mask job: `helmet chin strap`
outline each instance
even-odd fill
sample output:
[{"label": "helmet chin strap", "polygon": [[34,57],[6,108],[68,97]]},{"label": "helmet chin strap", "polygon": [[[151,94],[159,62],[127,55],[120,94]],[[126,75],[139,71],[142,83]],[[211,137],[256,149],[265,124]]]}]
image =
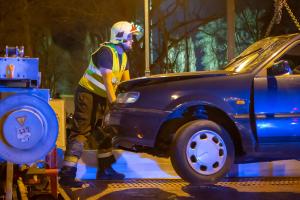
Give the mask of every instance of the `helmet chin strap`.
[{"label": "helmet chin strap", "polygon": [[124,52],[128,52],[132,49],[129,48],[126,48],[124,45],[124,43],[120,43],[120,45]]},{"label": "helmet chin strap", "polygon": [[116,46],[120,48],[121,48],[122,52],[119,52],[119,49],[118,52],[118,53],[127,52],[131,50],[127,48],[126,48],[123,43],[116,44]]}]

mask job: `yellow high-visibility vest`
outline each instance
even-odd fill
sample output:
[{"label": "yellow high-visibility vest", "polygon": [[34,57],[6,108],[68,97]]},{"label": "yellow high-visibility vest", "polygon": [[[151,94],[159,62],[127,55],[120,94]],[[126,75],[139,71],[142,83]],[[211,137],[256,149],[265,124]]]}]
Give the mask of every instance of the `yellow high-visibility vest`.
[{"label": "yellow high-visibility vest", "polygon": [[[79,82],[79,85],[98,95],[103,97],[107,97],[105,85],[104,86],[102,75],[100,71],[94,64],[92,60],[92,56],[91,56],[90,60],[89,65]],[[108,47],[110,50],[112,54],[112,60],[113,58],[112,67],[112,83],[115,89],[118,84],[119,84],[121,80],[127,64],[127,56],[125,52],[122,53],[122,62],[120,66],[119,60],[118,53],[114,44],[107,43],[101,45],[100,48],[104,47]],[[92,55],[97,52],[99,49],[92,54]]]}]

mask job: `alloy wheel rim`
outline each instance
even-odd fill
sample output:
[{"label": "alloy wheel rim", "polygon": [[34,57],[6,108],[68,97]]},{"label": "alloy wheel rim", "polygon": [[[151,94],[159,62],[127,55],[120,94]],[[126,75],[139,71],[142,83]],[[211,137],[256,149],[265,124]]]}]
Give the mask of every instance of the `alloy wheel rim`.
[{"label": "alloy wheel rim", "polygon": [[211,130],[202,130],[193,134],[189,140],[186,147],[186,154],[190,167],[197,173],[201,175],[211,175],[217,173],[221,169],[222,169],[225,163],[227,156],[227,151],[226,146],[223,140],[218,133]]}]

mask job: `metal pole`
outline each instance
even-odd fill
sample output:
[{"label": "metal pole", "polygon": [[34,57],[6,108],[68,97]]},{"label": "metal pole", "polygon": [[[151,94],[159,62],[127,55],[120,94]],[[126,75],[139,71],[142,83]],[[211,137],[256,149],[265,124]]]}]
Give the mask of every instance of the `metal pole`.
[{"label": "metal pole", "polygon": [[235,55],[234,56],[235,46],[235,0],[227,0],[227,58],[228,62],[232,59],[233,59]]},{"label": "metal pole", "polygon": [[144,0],[144,4],[145,22],[145,77],[150,76],[150,52],[149,33],[149,0]]}]

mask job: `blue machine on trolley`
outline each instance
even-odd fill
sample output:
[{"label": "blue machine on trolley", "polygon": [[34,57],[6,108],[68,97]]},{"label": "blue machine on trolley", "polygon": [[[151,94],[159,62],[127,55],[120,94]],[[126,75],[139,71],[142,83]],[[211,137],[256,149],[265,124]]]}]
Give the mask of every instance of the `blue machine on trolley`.
[{"label": "blue machine on trolley", "polygon": [[24,48],[15,47],[13,48],[6,47],[6,53],[4,57],[0,57],[0,158],[10,162],[18,164],[31,163],[43,158],[55,145],[58,133],[58,124],[55,112],[53,110],[48,103],[50,96],[48,89],[39,89],[40,79],[40,75],[38,67],[39,62],[38,58],[32,58],[24,57]]}]

